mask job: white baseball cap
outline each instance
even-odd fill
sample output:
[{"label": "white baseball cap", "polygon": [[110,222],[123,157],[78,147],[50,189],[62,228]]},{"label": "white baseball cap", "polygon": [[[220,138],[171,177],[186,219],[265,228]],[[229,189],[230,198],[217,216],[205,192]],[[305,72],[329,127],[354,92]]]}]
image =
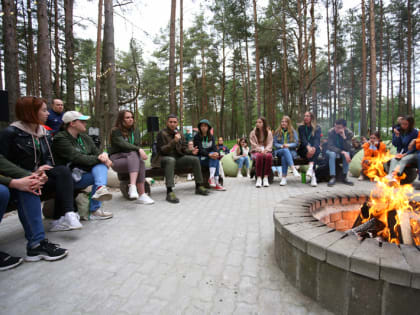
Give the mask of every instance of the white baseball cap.
[{"label": "white baseball cap", "polygon": [[83,115],[82,113],[75,111],[69,111],[65,112],[62,118],[62,121],[66,124],[76,120],[89,120],[90,118],[90,116]]}]

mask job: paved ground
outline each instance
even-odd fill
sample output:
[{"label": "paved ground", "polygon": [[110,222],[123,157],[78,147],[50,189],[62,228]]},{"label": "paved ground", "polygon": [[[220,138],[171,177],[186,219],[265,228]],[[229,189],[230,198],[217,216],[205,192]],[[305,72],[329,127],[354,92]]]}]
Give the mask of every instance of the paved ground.
[{"label": "paved ground", "polygon": [[[114,199],[106,204],[106,209],[114,211],[115,217],[111,220],[99,222],[85,222],[82,230],[47,234],[49,239],[59,243],[71,252],[66,259],[56,262],[25,263],[15,269],[0,273],[0,314],[223,314],[329,314],[324,309],[298,292],[286,279],[276,264],[273,251],[273,208],[288,196],[311,192],[324,191],[328,188],[325,183],[313,188],[302,184],[296,179],[290,178],[288,187],[279,187],[278,178],[271,187],[256,189],[252,180],[231,178],[226,180],[227,192],[213,192],[209,197],[195,196],[192,182],[177,185],[176,192],[181,201],[179,205],[171,205],[164,201],[165,191],[163,187],[153,187],[153,197],[157,203],[151,206],[140,206],[123,199],[120,193],[114,193]],[[4,219],[0,226],[0,249],[15,255],[24,255],[25,243],[22,230],[16,214]],[[338,183],[333,190],[345,190],[346,186]],[[370,183],[356,183],[369,189]]]}]

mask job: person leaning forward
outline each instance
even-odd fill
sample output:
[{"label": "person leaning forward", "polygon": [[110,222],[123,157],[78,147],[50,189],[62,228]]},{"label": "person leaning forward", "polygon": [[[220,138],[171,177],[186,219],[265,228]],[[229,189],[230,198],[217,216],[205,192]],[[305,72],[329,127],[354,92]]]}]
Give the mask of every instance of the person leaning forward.
[{"label": "person leaning forward", "polygon": [[167,190],[167,194],[166,201],[173,203],[177,203],[180,201],[172,190],[174,186],[174,174],[175,168],[187,168],[191,167],[193,170],[196,187],[195,193],[201,195],[208,195],[208,190],[203,185],[203,179],[201,171],[200,160],[195,156],[199,153],[196,147],[192,150],[189,150],[186,142],[181,132],[177,131],[178,123],[178,119],[176,115],[170,114],[167,119],[166,123],[167,127],[159,132],[157,136],[157,154],[152,163],[152,167],[160,167],[164,168],[165,174],[165,179]]}]

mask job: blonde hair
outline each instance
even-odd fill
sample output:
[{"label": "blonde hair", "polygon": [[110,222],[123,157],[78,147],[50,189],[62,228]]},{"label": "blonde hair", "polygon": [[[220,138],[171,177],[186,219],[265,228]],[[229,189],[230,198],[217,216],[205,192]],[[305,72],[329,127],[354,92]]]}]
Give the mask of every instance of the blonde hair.
[{"label": "blonde hair", "polygon": [[[317,127],[316,118],[314,114],[312,112],[308,111],[306,113],[305,111],[305,115],[307,113],[309,113],[311,118],[311,123],[312,131],[311,133],[313,137],[315,135],[316,127]],[[305,123],[306,122],[302,121],[302,125],[305,125]]]},{"label": "blonde hair", "polygon": [[[283,119],[287,121],[287,131],[289,135],[290,138],[289,139],[290,141],[294,141],[294,135],[295,129],[293,128],[291,120],[289,116],[285,115],[282,119],[283,121]],[[283,138],[284,134],[283,128],[281,127],[281,123],[280,125],[275,132],[275,134],[280,136],[280,138]]]}]

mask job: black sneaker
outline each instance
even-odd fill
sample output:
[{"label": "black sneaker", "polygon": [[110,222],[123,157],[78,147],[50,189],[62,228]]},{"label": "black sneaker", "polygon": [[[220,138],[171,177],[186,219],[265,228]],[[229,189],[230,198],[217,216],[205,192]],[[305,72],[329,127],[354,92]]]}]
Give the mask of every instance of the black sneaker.
[{"label": "black sneaker", "polygon": [[352,186],[354,185],[354,183],[350,181],[346,176],[343,180],[343,183],[347,185]]},{"label": "black sneaker", "polygon": [[24,260],[20,257],[14,257],[9,255],[9,254],[2,252],[0,252],[0,271],[4,271],[15,267],[22,263],[23,261]]},{"label": "black sneaker", "polygon": [[68,250],[58,247],[58,244],[51,243],[47,239],[43,239],[37,247],[27,250],[27,256],[24,260],[32,262],[34,261],[38,261],[42,259],[49,261],[54,261],[60,259],[64,257],[68,254]]},{"label": "black sneaker", "polygon": [[166,199],[168,202],[173,203],[179,203],[179,199],[176,196],[174,192],[171,192],[167,194]]},{"label": "black sneaker", "polygon": [[209,194],[209,190],[205,188],[206,187],[200,185],[200,186],[197,187],[195,191],[195,194],[203,195],[205,196]]},{"label": "black sneaker", "polygon": [[334,176],[332,176],[329,181],[328,184],[329,187],[331,187],[335,185],[336,183],[336,177]]}]

